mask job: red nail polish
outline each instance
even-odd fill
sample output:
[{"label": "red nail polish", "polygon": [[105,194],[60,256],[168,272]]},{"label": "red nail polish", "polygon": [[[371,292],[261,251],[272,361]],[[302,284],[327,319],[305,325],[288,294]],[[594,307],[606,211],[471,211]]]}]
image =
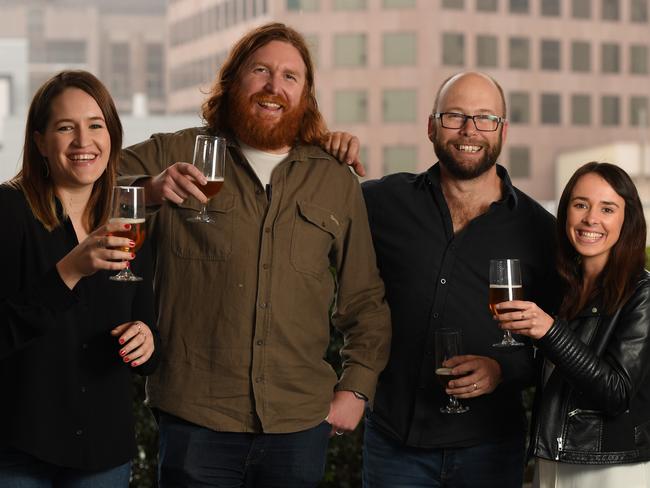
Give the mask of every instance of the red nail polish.
[{"label": "red nail polish", "polygon": [[133,253],[131,253],[131,258],[135,258],[135,254]]},{"label": "red nail polish", "polygon": [[139,363],[135,361],[130,364],[134,367],[137,366],[138,366]]},{"label": "red nail polish", "polygon": [[124,227],[124,229],[128,230],[131,229],[131,224],[125,224]]},{"label": "red nail polish", "polygon": [[118,353],[122,356],[124,356],[126,353],[126,351],[124,350],[122,350]]},{"label": "red nail polish", "polygon": [[123,360],[125,361],[123,362],[129,362],[129,360],[128,356],[125,356]]},{"label": "red nail polish", "polygon": [[121,338],[120,337],[119,342],[120,344],[124,344],[125,343],[125,339]]},{"label": "red nail polish", "polygon": [[131,247],[135,247],[135,242],[133,241],[129,241],[129,246]]}]

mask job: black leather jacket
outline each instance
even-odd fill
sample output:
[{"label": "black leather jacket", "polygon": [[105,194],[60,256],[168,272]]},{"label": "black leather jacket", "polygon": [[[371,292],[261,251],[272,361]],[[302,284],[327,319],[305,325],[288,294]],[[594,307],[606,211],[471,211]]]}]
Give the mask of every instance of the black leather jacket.
[{"label": "black leather jacket", "polygon": [[557,319],[546,335],[536,345],[555,366],[543,387],[541,378],[546,376],[543,367],[534,411],[530,453],[538,457],[570,463],[585,464],[615,464],[650,461],[650,273],[645,270],[636,289],[624,306],[611,316],[601,315],[596,305],[591,305],[570,322]]}]

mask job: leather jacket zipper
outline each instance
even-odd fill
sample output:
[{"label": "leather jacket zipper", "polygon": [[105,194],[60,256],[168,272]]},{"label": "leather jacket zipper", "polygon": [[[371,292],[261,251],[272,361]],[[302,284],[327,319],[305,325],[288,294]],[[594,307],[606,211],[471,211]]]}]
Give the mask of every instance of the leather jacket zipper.
[{"label": "leather jacket zipper", "polygon": [[560,453],[562,450],[563,445],[563,441],[562,437],[558,437],[557,440],[558,449],[557,452],[555,459],[556,461],[559,460]]}]

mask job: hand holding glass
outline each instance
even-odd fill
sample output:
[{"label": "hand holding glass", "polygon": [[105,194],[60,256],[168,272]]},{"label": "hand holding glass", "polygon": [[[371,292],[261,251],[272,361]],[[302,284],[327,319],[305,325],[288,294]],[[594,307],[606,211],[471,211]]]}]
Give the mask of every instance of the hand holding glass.
[{"label": "hand holding glass", "polygon": [[[453,357],[461,354],[462,345],[461,342],[461,331],[457,329],[451,329],[443,328],[435,331],[435,370],[437,378],[445,390],[448,386],[449,381],[456,379],[460,375],[454,375],[450,372],[454,369],[444,366],[444,362]],[[455,414],[464,413],[469,411],[469,407],[461,405],[455,397],[450,395],[448,405],[439,409],[442,413]]]},{"label": "hand holding glass", "polygon": [[[202,135],[196,136],[193,160],[193,164],[207,178],[207,184],[203,185],[197,184],[197,187],[204,193],[205,197],[209,200],[219,193],[224,183],[225,160],[226,148],[226,139],[221,137]],[[210,223],[214,221],[207,213],[207,204],[203,204],[200,213],[196,216],[188,219],[188,221],[200,223]]]},{"label": "hand holding glass", "polygon": [[[489,306],[490,310],[493,315],[498,315],[497,311],[495,307],[498,303],[514,300],[524,300],[520,263],[518,259],[494,259],[490,260],[489,275]],[[501,342],[493,344],[494,347],[510,347],[523,346],[523,343],[513,338],[510,331],[506,330]],[[501,313],[511,312],[515,309],[500,309]]]},{"label": "hand holding glass", "polygon": [[[113,188],[111,211],[109,222],[124,225],[129,224],[131,228],[112,232],[111,234],[120,237],[125,237],[135,242],[134,248],[126,247],[120,248],[121,251],[134,253],[138,251],[144,241],[146,232],[145,225],[145,199],[143,187],[117,186]],[[123,269],[116,275],[111,276],[109,279],[116,281],[133,282],[142,280],[142,278],[133,274],[127,261],[127,267]]]}]

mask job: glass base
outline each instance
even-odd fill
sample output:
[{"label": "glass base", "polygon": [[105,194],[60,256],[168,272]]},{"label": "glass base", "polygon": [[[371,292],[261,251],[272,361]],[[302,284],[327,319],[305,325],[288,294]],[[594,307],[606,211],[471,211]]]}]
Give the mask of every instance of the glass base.
[{"label": "glass base", "polygon": [[204,216],[200,215],[197,215],[197,216],[185,219],[189,222],[200,223],[210,223],[214,222],[214,219],[211,219],[208,215]]},{"label": "glass base", "polygon": [[467,406],[461,405],[459,404],[458,406],[454,407],[448,405],[439,409],[441,413],[450,414],[460,414],[468,412],[471,409]]},{"label": "glass base", "polygon": [[525,344],[514,339],[515,338],[509,337],[511,338],[504,338],[501,342],[497,343],[494,343],[492,346],[496,348],[501,348],[520,347],[525,346]]},{"label": "glass base", "polygon": [[124,269],[117,274],[109,277],[109,280],[123,282],[138,282],[144,279],[135,275],[128,269]]}]

